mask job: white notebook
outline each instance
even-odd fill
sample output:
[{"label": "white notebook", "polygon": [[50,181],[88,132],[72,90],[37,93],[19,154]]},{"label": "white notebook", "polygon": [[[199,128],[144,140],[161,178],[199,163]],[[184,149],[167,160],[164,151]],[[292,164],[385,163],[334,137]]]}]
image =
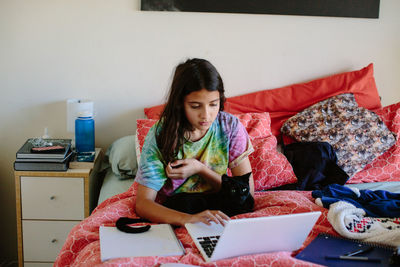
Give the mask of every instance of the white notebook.
[{"label": "white notebook", "polygon": [[184,255],[185,251],[175,234],[170,224],[159,224],[157,225],[151,225],[151,228],[147,232],[134,234],[121,232],[115,227],[110,227],[100,226],[99,232],[100,236],[100,244],[101,260],[104,261],[115,258],[128,257],[153,256],[169,256]]}]

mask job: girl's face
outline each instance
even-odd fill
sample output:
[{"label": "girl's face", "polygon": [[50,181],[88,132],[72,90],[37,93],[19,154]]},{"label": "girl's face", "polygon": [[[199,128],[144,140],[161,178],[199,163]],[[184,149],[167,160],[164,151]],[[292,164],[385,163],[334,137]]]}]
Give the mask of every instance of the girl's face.
[{"label": "girl's face", "polygon": [[208,91],[205,89],[200,89],[202,90],[192,92],[186,96],[184,100],[184,104],[185,114],[187,119],[194,129],[192,133],[191,132],[191,137],[197,140],[204,136],[211,125],[216,118],[218,114],[220,107],[220,95],[219,91]]}]

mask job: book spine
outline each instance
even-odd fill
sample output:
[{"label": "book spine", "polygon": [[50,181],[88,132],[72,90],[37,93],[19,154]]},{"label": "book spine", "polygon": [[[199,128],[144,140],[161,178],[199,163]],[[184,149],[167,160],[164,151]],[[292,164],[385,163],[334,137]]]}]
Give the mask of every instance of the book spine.
[{"label": "book spine", "polygon": [[69,152],[71,148],[71,139],[47,139],[48,142],[52,142],[53,144],[54,145],[58,145],[64,147],[64,150],[61,152],[55,152],[55,151],[47,153],[37,152],[33,153],[32,150],[33,146],[32,141],[32,139],[28,139],[24,144],[16,153],[16,158],[50,158],[57,159],[66,157],[66,156]]},{"label": "book spine", "polygon": [[70,161],[74,153],[72,152],[71,152],[64,158],[16,158],[15,162],[21,162],[38,163],[66,163],[66,161]]},{"label": "book spine", "polygon": [[14,162],[14,170],[19,171],[64,171],[68,170],[68,164],[70,163],[58,163],[54,164],[50,163],[43,163],[45,164],[40,163],[20,162]]},{"label": "book spine", "polygon": [[43,154],[35,153],[29,154],[17,153],[16,156],[16,158],[26,159],[28,158],[32,159],[37,158],[55,158],[60,159],[64,158],[65,155],[63,153],[62,155],[58,154]]}]

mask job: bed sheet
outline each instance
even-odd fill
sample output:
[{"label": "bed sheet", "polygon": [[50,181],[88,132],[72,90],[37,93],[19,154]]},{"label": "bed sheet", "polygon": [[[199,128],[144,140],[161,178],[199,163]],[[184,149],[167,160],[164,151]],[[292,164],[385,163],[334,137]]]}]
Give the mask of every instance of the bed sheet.
[{"label": "bed sheet", "polygon": [[[135,198],[135,183],[128,191],[110,198],[103,202],[93,211],[92,215],[84,220],[72,229],[63,247],[58,256],[54,266],[158,266],[163,263],[179,263],[203,266],[316,266],[314,264],[298,260],[293,257],[296,253],[281,251],[277,252],[243,256],[207,263],[203,260],[200,253],[197,249],[184,227],[175,228],[175,233],[182,243],[185,249],[186,254],[182,256],[164,257],[134,257],[115,259],[104,262],[101,262],[100,257],[99,226],[103,225],[108,226],[114,226],[116,220],[120,217],[136,217],[134,212]],[[320,232],[336,234],[327,219],[327,214],[328,210],[315,204],[310,191],[271,191],[267,192],[255,192],[255,205],[254,212],[239,215],[232,218],[258,217],[315,211],[320,211],[323,213],[313,228],[303,245],[302,250]]]},{"label": "bed sheet", "polygon": [[100,205],[102,202],[111,197],[124,192],[128,190],[133,183],[134,182],[134,178],[128,179],[120,179],[118,175],[114,174],[114,173],[110,167],[106,171],[100,191],[98,200],[97,205]]},{"label": "bed sheet", "polygon": [[372,191],[379,190],[383,190],[394,193],[400,193],[400,182],[398,181],[392,181],[390,182],[374,182],[370,183],[350,184],[345,184],[344,186],[351,188],[356,188],[360,190],[374,190]]}]

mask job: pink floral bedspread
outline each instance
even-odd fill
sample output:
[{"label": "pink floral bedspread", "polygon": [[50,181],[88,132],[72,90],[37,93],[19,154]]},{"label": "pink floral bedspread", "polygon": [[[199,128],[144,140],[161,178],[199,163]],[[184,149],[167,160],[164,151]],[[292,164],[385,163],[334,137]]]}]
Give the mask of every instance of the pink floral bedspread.
[{"label": "pink floral bedspread", "polygon": [[[292,253],[284,251],[243,256],[206,263],[184,227],[176,228],[175,232],[177,236],[181,241],[185,249],[185,255],[181,256],[157,257],[138,257],[120,258],[101,262],[100,255],[99,226],[103,225],[108,226],[115,226],[115,221],[120,217],[136,217],[134,210],[135,202],[134,185],[128,191],[110,198],[99,205],[88,218],[84,220],[72,229],[64,245],[57,258],[54,266],[158,266],[163,263],[178,263],[205,266],[318,266],[314,264],[298,260],[293,257],[297,252]],[[307,245],[320,232],[336,234],[327,219],[327,209],[322,208],[315,204],[310,191],[271,191],[267,192],[256,192],[255,199],[255,212],[239,215],[233,218],[270,216],[315,211],[321,211],[322,214],[304,243],[302,248]]]},{"label": "pink floral bedspread", "polygon": [[[315,266],[314,264],[298,260],[293,257],[297,252],[276,252],[244,256],[207,263],[203,259],[184,227],[176,228],[175,232],[185,248],[185,255],[170,257],[136,257],[115,259],[104,262],[100,261],[99,225],[115,226],[115,221],[120,217],[137,217],[134,212],[135,200],[135,186],[132,186],[128,191],[110,198],[99,205],[90,216],[73,228],[57,258],[54,266],[159,266],[160,264],[177,262],[185,264],[204,266]],[[327,219],[328,210],[320,207],[315,204],[310,191],[271,191],[267,192],[256,192],[254,212],[240,215],[235,218],[268,216],[315,211],[323,212],[300,250],[307,245],[321,232],[338,235]],[[400,181],[400,102],[375,111],[382,118],[390,130],[397,134],[397,142],[393,147],[369,164],[360,172],[350,179],[347,183],[358,183],[388,181]]]}]

